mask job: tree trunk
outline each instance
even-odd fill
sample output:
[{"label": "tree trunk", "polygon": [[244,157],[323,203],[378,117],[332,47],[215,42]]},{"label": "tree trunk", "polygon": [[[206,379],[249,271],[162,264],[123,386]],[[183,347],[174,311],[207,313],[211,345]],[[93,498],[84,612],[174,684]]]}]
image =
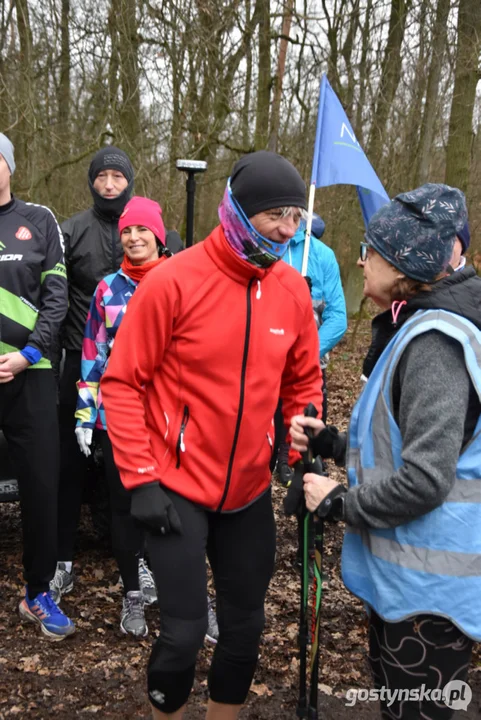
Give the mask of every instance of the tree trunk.
[{"label": "tree trunk", "polygon": [[33,100],[31,96],[32,84],[32,33],[30,24],[29,9],[27,0],[16,0],[17,26],[20,47],[19,80],[18,108],[20,116],[15,134],[16,162],[24,176],[33,182],[32,169],[32,154],[29,150],[34,131]]},{"label": "tree trunk", "polygon": [[277,151],[278,138],[280,121],[280,111],[282,96],[282,88],[285,69],[287,50],[292,18],[292,12],[294,0],[287,0],[283,20],[280,43],[277,72],[274,82],[274,96],[272,105],[271,120],[271,127],[268,145],[268,150],[275,152]]},{"label": "tree trunk", "polygon": [[11,81],[11,75],[9,72],[10,53],[7,44],[7,34],[15,4],[15,0],[10,0],[10,6],[7,12],[5,6],[2,7],[2,22],[0,32],[0,48],[2,48],[0,55],[0,130],[5,131],[9,126],[9,121],[11,110],[11,99],[9,95],[9,89]]},{"label": "tree trunk", "polygon": [[[252,52],[252,41],[250,38],[246,50],[246,67],[245,78],[244,101],[242,112],[242,140],[243,146],[246,152],[251,145],[250,122],[251,87],[252,83],[252,73],[253,69]],[[245,4],[246,14],[246,24],[250,24],[250,0],[246,0]]]},{"label": "tree trunk", "polygon": [[468,185],[471,162],[471,151],[473,139],[473,132],[472,128],[474,104],[477,84],[480,78],[479,55],[481,48],[481,3],[477,0],[460,0],[458,20],[458,34],[455,79],[449,126],[449,134],[446,163],[446,183],[466,191]]},{"label": "tree trunk", "polygon": [[266,148],[268,139],[271,83],[270,32],[270,0],[257,0],[257,5],[260,9],[259,24],[259,44],[258,77],[256,121],[255,138],[254,140],[255,150],[261,150]]},{"label": "tree trunk", "polygon": [[368,153],[369,158],[374,167],[379,167],[383,152],[386,129],[389,115],[401,75],[402,63],[401,53],[407,17],[413,0],[391,0],[391,10],[388,37],[381,69],[381,79],[377,99],[376,108],[373,120]]},{"label": "tree trunk", "polygon": [[70,100],[71,91],[70,88],[70,45],[69,30],[70,8],[70,0],[62,0],[61,5],[61,40],[60,63],[60,78],[57,96],[58,100],[59,134],[62,140],[62,152],[66,154],[70,154],[70,149],[68,140],[69,134]]},{"label": "tree trunk", "polygon": [[111,47],[109,60],[108,73],[108,113],[111,126],[115,137],[118,133],[119,118],[118,111],[119,68],[119,42],[116,12],[116,2],[113,0],[109,10],[108,19],[108,27]]},{"label": "tree trunk", "polygon": [[141,139],[141,124],[138,55],[139,41],[136,11],[137,7],[137,0],[114,0],[112,4],[118,5],[116,9],[118,24],[120,72],[120,79],[122,91],[122,103],[120,109],[120,121],[123,141],[132,152],[139,147]]},{"label": "tree trunk", "polygon": [[438,106],[438,94],[443,58],[445,50],[447,34],[447,22],[450,6],[450,0],[439,0],[438,2],[432,40],[432,52],[424,110],[420,133],[418,152],[418,164],[415,185],[420,185],[428,181],[429,174],[429,163],[435,128],[435,119]]},{"label": "tree trunk", "polygon": [[348,80],[347,88],[344,100],[344,107],[349,118],[352,119],[353,104],[354,96],[355,80],[352,63],[352,55],[356,33],[359,23],[360,0],[355,0],[349,20],[349,29],[341,52],[345,63]]},{"label": "tree trunk", "polygon": [[[415,187],[417,156],[420,136],[419,127],[419,120],[422,116],[427,84],[427,67],[429,55],[428,49],[431,41],[431,36],[428,30],[428,13],[431,0],[421,0],[419,11],[419,48],[413,78],[411,97],[405,117],[404,149],[400,161],[397,182],[402,187]],[[392,146],[388,154],[390,168],[396,152]]]},{"label": "tree trunk", "polygon": [[370,46],[370,22],[372,10],[372,0],[367,0],[367,4],[365,12],[365,22],[362,31],[361,57],[359,65],[359,99],[356,113],[355,128],[356,137],[362,147],[364,143],[363,120],[363,113],[365,109],[366,92],[367,88],[369,74],[368,59],[368,53]]}]

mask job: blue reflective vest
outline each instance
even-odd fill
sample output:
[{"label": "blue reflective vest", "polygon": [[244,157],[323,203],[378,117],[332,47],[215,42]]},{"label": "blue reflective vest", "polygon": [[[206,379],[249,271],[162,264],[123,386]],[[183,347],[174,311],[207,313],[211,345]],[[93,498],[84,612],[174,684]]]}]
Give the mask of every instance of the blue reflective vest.
[{"label": "blue reflective vest", "polygon": [[[481,416],[471,439],[463,450],[458,460],[455,483],[442,505],[417,519],[395,528],[383,529],[359,529],[347,527],[342,551],[342,575],[345,586],[387,621],[396,622],[421,613],[440,615],[449,619],[467,635],[478,642],[481,638]],[[481,333],[470,321],[442,309],[416,312],[390,342],[379,359],[353,411],[349,431],[349,440],[346,464],[350,486],[377,481],[392,474],[402,466],[402,436],[393,416],[392,403],[392,384],[395,370],[405,348],[415,336],[431,330],[437,330],[460,342],[463,349],[466,366],[478,395],[481,400]]]}]

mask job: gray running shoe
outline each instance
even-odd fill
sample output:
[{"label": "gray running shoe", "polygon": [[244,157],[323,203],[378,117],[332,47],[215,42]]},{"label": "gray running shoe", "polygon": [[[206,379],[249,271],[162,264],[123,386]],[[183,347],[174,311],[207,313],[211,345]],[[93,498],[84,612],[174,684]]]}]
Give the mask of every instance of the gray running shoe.
[{"label": "gray running shoe", "polygon": [[130,634],[136,637],[146,637],[148,633],[148,627],[146,623],[144,611],[144,600],[141,591],[129,591],[123,600],[123,605],[121,615],[120,629],[125,634]]},{"label": "gray running shoe", "polygon": [[62,562],[58,562],[54,576],[49,584],[50,594],[55,603],[59,603],[62,596],[71,592],[73,588],[75,577],[73,570],[69,573],[66,569],[66,565]]},{"label": "gray running shoe", "polygon": [[208,626],[207,631],[205,637],[206,640],[213,644],[217,644],[219,636],[219,631],[216,613],[214,600],[208,597]]},{"label": "gray running shoe", "polygon": [[145,604],[150,605],[157,602],[157,591],[153,575],[146,562],[143,558],[139,558],[139,567],[138,571],[140,592],[142,592]]}]

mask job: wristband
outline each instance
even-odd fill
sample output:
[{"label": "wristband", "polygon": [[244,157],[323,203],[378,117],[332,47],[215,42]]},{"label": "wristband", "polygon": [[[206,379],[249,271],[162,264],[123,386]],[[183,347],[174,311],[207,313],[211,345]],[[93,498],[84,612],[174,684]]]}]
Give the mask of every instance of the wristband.
[{"label": "wristband", "polygon": [[42,353],[36,348],[32,346],[26,345],[24,349],[20,351],[21,355],[32,365],[34,365],[39,362],[42,358]]}]

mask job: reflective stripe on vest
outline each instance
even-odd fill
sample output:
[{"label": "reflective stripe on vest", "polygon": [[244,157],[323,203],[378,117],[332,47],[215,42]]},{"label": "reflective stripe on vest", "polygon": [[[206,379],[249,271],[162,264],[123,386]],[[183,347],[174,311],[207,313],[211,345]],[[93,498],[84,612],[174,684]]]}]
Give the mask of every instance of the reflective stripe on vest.
[{"label": "reflective stripe on vest", "polygon": [[[481,640],[481,614],[478,609],[481,595],[481,417],[477,423],[472,439],[463,450],[457,464],[456,479],[448,496],[440,507],[398,528],[359,530],[347,527],[343,549],[342,572],[345,585],[386,620],[395,621],[420,613],[435,613],[449,618],[468,635],[477,640]],[[392,393],[394,373],[407,345],[416,336],[432,330],[437,330],[458,341],[463,349],[466,367],[481,401],[481,333],[472,323],[457,315],[441,310],[419,311],[405,324],[388,345],[379,359],[353,411],[349,431],[347,466],[350,486],[377,482],[394,474],[402,465],[402,438],[392,412]]]}]

